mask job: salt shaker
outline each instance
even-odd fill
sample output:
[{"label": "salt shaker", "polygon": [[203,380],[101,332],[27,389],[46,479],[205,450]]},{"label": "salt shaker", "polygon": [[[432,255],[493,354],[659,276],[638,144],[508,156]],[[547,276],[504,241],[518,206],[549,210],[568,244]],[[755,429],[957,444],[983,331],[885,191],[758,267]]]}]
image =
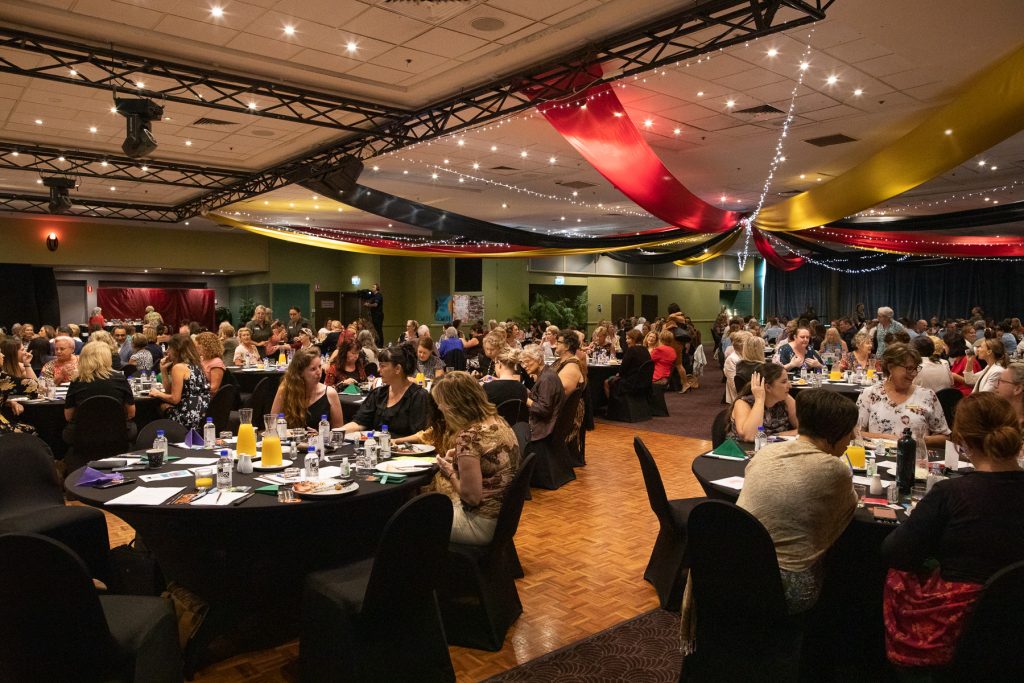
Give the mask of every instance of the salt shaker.
[{"label": "salt shaker", "polygon": [[880,475],[876,473],[871,478],[869,489],[870,494],[873,496],[880,496],[883,492],[883,488]]}]

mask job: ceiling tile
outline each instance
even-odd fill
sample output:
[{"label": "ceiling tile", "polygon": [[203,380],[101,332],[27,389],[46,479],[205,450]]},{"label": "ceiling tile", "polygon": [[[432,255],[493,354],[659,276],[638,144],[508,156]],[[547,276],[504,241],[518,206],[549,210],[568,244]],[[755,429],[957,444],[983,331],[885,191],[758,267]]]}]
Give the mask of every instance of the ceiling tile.
[{"label": "ceiling tile", "polygon": [[854,63],[891,54],[891,50],[869,39],[863,38],[831,47],[826,50],[828,54],[836,58],[849,63]]},{"label": "ceiling tile", "polygon": [[584,1],[574,5],[570,8],[545,18],[545,23],[553,26],[557,26],[570,19],[577,18],[582,14],[596,9],[601,7],[601,2],[598,0],[584,0]]},{"label": "ceiling tile", "polygon": [[239,33],[236,37],[226,44],[228,48],[279,59],[289,59],[303,49],[300,45],[270,39],[249,33]]},{"label": "ceiling tile", "polygon": [[690,60],[690,67],[684,67],[692,77],[714,81],[720,78],[749,70],[749,64],[728,54],[716,54],[713,58],[705,59],[700,63],[695,60]]},{"label": "ceiling tile", "polygon": [[786,80],[783,76],[771,72],[767,72],[762,69],[749,69],[749,70],[721,77],[716,79],[716,83],[724,87],[739,91],[745,91],[750,88],[754,88],[758,86]]},{"label": "ceiling tile", "polygon": [[887,75],[881,80],[897,90],[905,90],[916,87],[937,82],[940,78],[932,71],[925,69],[913,69],[909,70]]},{"label": "ceiling tile", "polygon": [[327,25],[334,28],[342,27],[352,21],[369,8],[365,4],[350,2],[338,2],[338,0],[302,0],[291,5],[290,13],[297,17]]},{"label": "ceiling tile", "polygon": [[572,9],[578,6],[586,6],[579,0],[489,0],[488,5],[503,10],[522,16],[535,21],[540,21],[557,13]]},{"label": "ceiling tile", "polygon": [[[530,20],[498,9],[486,6],[478,6],[450,20],[443,25],[447,28],[471,35],[487,40],[495,41],[527,27],[531,24]],[[502,23],[501,27],[493,30],[476,28],[472,23],[476,22],[481,23],[490,19],[495,19]]]},{"label": "ceiling tile", "polygon": [[431,28],[430,24],[393,12],[375,7],[367,10],[352,21],[348,22],[344,28],[359,34],[386,41],[396,44],[400,44],[426,32]]},{"label": "ceiling tile", "polygon": [[860,113],[857,109],[844,105],[840,105],[803,113],[806,118],[817,121],[830,120],[842,117],[855,115]]},{"label": "ceiling tile", "polygon": [[204,42],[219,46],[227,44],[232,38],[240,33],[236,30],[222,26],[171,15],[165,15],[155,28],[157,32],[165,34]]},{"label": "ceiling tile", "polygon": [[901,55],[892,54],[863,61],[857,64],[857,68],[862,70],[871,75],[880,78],[885,76],[914,68],[916,65],[907,58]]},{"label": "ceiling tile", "polygon": [[309,49],[305,49],[291,57],[291,61],[297,63],[302,64],[338,74],[344,73],[360,64],[362,62],[340,55],[330,54],[317,50]]},{"label": "ceiling tile", "polygon": [[445,58],[423,52],[402,47],[397,47],[374,60],[375,64],[405,72],[417,74],[439,67],[447,62]]},{"label": "ceiling tile", "polygon": [[348,74],[373,81],[385,86],[390,86],[398,83],[409,75],[405,72],[399,71],[392,69],[371,64],[361,64],[361,65],[349,71]]},{"label": "ceiling tile", "polygon": [[548,34],[553,33],[559,29],[548,27],[541,23],[531,23],[525,27],[512,33],[497,39],[497,42],[503,45],[509,46],[531,37],[538,38],[543,34]]},{"label": "ceiling tile", "polygon": [[161,19],[162,12],[151,10],[131,3],[113,2],[106,0],[78,0],[74,7],[74,13],[100,18],[104,20],[110,20],[144,29],[153,29]]}]

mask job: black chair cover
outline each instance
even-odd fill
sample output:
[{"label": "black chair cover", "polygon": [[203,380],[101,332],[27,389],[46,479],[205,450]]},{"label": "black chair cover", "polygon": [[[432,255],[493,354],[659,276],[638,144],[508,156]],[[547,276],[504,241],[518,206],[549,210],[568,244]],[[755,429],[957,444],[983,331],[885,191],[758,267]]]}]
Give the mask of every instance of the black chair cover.
[{"label": "black chair cover", "polygon": [[75,426],[72,446],[65,458],[69,472],[84,465],[89,461],[123,453],[131,447],[129,438],[124,406],[119,400],[106,396],[94,396],[84,400],[76,409],[74,418]]},{"label": "black chair cover", "polygon": [[521,451],[522,456],[531,453],[536,454],[536,461],[530,485],[539,488],[555,490],[576,478],[573,468],[573,462],[566,441],[571,432],[582,395],[582,390],[578,388],[571,393],[562,406],[556,420],[556,425],[549,436],[539,441],[530,441],[525,452]]},{"label": "black chair cover", "polygon": [[523,401],[519,399],[510,399],[503,402],[497,406],[497,410],[500,416],[512,427],[522,420],[520,414],[522,409]]},{"label": "black chair cover", "polygon": [[656,588],[662,609],[678,611],[681,605],[685,583],[687,524],[689,514],[696,505],[708,499],[702,498],[668,500],[660,473],[651,453],[639,437],[634,437],[634,448],[640,464],[650,505],[659,521],[660,528],[643,578]]},{"label": "black chair cover", "polygon": [[256,425],[262,422],[262,416],[270,413],[277,390],[277,383],[272,381],[270,377],[264,377],[257,384],[244,407],[253,409],[253,420]]},{"label": "black chair cover", "polygon": [[506,490],[492,542],[484,547],[452,543],[449,547],[448,562],[439,587],[439,596],[446,634],[450,644],[492,651],[496,651],[502,648],[507,630],[523,611],[515,583],[518,564],[513,543],[533,471],[535,456],[529,455],[521,462],[520,469]]},{"label": "black chair cover", "polygon": [[712,426],[711,440],[714,449],[726,441],[729,422],[732,410],[732,406],[728,406],[718,413],[714,419]]},{"label": "black chair cover", "polygon": [[136,439],[135,444],[135,449],[147,449],[152,447],[156,434],[158,430],[163,430],[169,443],[180,443],[187,437],[188,429],[176,421],[168,419],[160,419],[149,423],[141,429]]},{"label": "black chair cover", "polygon": [[443,360],[446,367],[451,367],[458,371],[465,371],[467,367],[467,358],[464,349],[456,347],[449,350],[444,354]]},{"label": "black chair cover", "polygon": [[555,427],[551,436],[553,446],[559,451],[559,458],[567,463],[572,467],[582,467],[586,465],[585,458],[585,430],[582,425],[576,423],[586,387],[579,387],[569,394],[560,410]]},{"label": "black chair cover", "polygon": [[160,598],[116,596],[98,597],[86,567],[66,545],[39,535],[7,534],[0,537],[0,558],[18,558],[17,562],[0,562],[0,680],[25,682],[82,681],[136,681],[147,683],[182,681],[176,618],[169,602]]},{"label": "black chair cover", "polygon": [[438,608],[435,590],[442,568],[451,531],[453,511],[451,500],[442,494],[428,493],[409,501],[393,515],[385,528],[375,558],[310,575],[306,582],[300,643],[300,672],[302,681],[454,681],[454,676]]},{"label": "black chair cover", "polygon": [[218,432],[231,429],[230,415],[237,401],[238,395],[238,386],[222,383],[217,393],[212,399],[207,410],[206,417],[212,417],[216,426]]},{"label": "black chair cover", "polygon": [[1024,650],[1021,646],[1020,628],[1021,616],[1024,612],[1024,562],[1018,562],[1001,570],[989,578],[963,630],[952,665],[953,679],[963,681],[1024,681]]},{"label": "black chair cover", "polygon": [[959,402],[964,396],[958,389],[952,388],[946,388],[938,391],[936,395],[942,408],[948,426],[951,430],[954,423],[956,407]]},{"label": "black chair cover", "polygon": [[738,506],[721,501],[705,501],[694,507],[689,517],[688,532],[688,551],[696,624],[696,648],[683,662],[683,679],[693,681],[720,681],[724,680],[765,681],[796,680],[799,669],[799,622],[788,615],[778,563],[772,539],[758,520]]}]

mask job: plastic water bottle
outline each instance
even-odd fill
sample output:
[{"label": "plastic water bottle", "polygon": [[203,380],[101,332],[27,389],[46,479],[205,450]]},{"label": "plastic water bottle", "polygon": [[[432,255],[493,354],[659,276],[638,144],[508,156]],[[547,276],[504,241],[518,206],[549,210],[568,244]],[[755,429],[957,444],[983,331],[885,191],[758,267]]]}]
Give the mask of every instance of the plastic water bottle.
[{"label": "plastic water bottle", "polygon": [[319,467],[320,461],[316,446],[309,446],[307,454],[304,460],[304,465],[307,480],[314,481],[319,481]]},{"label": "plastic water bottle", "polygon": [[867,451],[866,460],[866,476],[870,478],[877,474],[877,463],[875,455],[872,451]]},{"label": "plastic water bottle", "polygon": [[319,439],[322,456],[326,457],[326,447],[331,438],[331,426],[326,414],[321,416],[318,427]]},{"label": "plastic water bottle", "polygon": [[369,431],[364,446],[364,452],[367,463],[367,467],[372,470],[376,467],[378,460],[378,444],[374,437],[374,432]]},{"label": "plastic water bottle", "polygon": [[168,441],[163,430],[157,430],[156,437],[153,442],[153,449],[162,449],[164,456],[165,463],[168,453]]},{"label": "plastic water bottle", "polygon": [[346,479],[351,476],[351,471],[349,459],[347,456],[343,456],[341,463],[340,472],[342,478]]},{"label": "plastic water bottle", "polygon": [[288,438],[288,433],[287,422],[283,413],[279,413],[276,420],[276,427],[278,435],[282,440]]},{"label": "plastic water bottle", "polygon": [[760,426],[755,436],[754,443],[754,452],[756,453],[762,449],[763,447],[767,445],[767,435],[765,434],[764,427]]},{"label": "plastic water bottle", "polygon": [[391,437],[389,431],[388,425],[383,424],[382,429],[378,436],[379,444],[380,460],[388,460],[392,457],[391,448]]},{"label": "plastic water bottle", "polygon": [[216,427],[211,417],[207,417],[203,429],[204,449],[212,449],[215,447],[216,435]]},{"label": "plastic water bottle", "polygon": [[232,487],[232,476],[233,464],[227,449],[220,450],[217,467],[216,484],[218,491],[223,491]]}]

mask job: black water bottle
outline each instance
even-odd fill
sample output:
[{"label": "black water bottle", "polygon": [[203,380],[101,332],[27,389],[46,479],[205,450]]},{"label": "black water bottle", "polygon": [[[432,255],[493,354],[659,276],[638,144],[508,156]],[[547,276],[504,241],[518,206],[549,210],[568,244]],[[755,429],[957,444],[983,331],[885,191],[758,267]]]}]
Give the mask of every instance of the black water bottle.
[{"label": "black water bottle", "polygon": [[901,437],[897,443],[897,484],[901,494],[910,494],[915,478],[916,443],[910,428],[905,428]]}]

